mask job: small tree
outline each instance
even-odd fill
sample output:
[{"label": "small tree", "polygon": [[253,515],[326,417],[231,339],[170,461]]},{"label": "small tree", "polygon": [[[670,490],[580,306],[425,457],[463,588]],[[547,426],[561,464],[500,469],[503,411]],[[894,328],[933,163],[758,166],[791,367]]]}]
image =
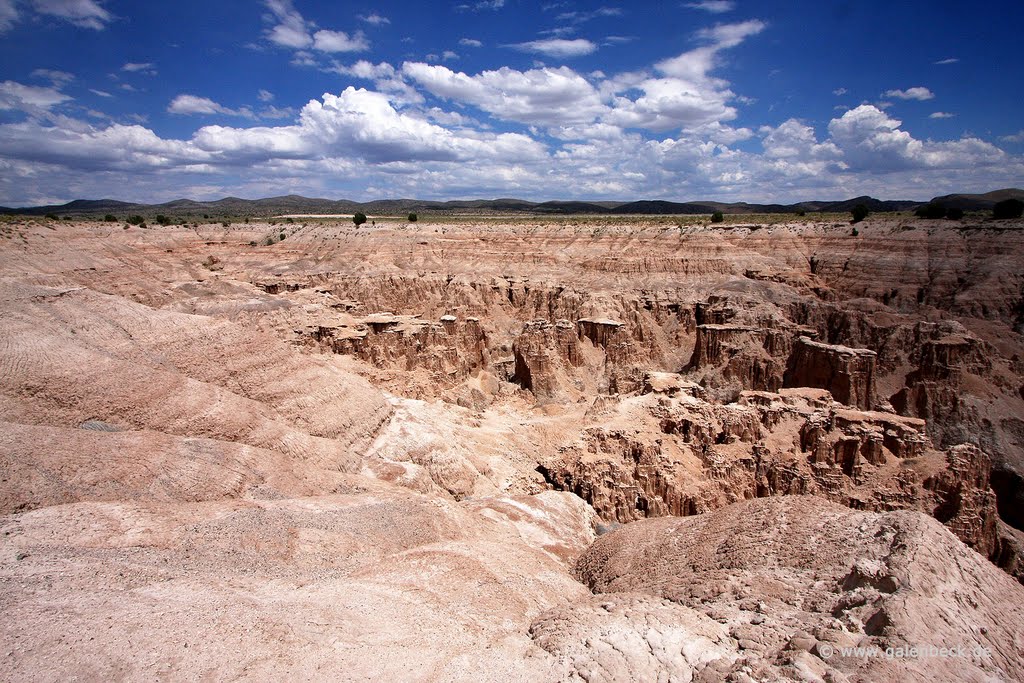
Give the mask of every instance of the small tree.
[{"label": "small tree", "polygon": [[139,215],[133,215],[128,217],[127,222],[132,225],[136,225],[141,227],[145,222],[144,216]]},{"label": "small tree", "polygon": [[863,204],[858,204],[851,210],[852,218],[853,218],[852,222],[857,223],[865,219],[869,214],[869,209]]},{"label": "small tree", "polygon": [[1020,218],[1024,212],[1024,202],[1017,199],[1009,199],[1001,201],[994,205],[993,210],[993,217],[997,219],[1007,219]]},{"label": "small tree", "polygon": [[166,215],[158,214],[155,219],[159,225],[164,226],[170,225],[171,221]]},{"label": "small tree", "polygon": [[418,218],[417,214],[415,213],[409,213],[408,217],[408,221],[411,222],[417,222]]},{"label": "small tree", "polygon": [[711,223],[720,223],[724,221],[724,214],[720,211],[715,211],[711,217]]},{"label": "small tree", "polygon": [[112,214],[106,214],[104,218],[105,223],[106,222],[117,222],[118,220],[116,216]]},{"label": "small tree", "polygon": [[356,212],[353,217],[353,222],[357,228],[368,221],[366,215],[360,212]]}]

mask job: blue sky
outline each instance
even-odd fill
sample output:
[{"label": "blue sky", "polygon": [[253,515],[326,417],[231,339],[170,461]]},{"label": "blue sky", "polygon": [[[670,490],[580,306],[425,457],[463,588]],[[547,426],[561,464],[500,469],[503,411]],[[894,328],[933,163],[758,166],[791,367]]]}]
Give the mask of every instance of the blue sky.
[{"label": "blue sky", "polygon": [[667,199],[778,202],[857,196],[921,199],[955,191],[978,192],[1024,184],[1024,101],[1021,97],[1023,2],[760,2],[740,0],[610,3],[499,0],[322,2],[311,0],[125,1],[119,0],[0,0],[0,205],[18,206],[101,197],[147,202],[290,194],[361,200],[384,198]]}]

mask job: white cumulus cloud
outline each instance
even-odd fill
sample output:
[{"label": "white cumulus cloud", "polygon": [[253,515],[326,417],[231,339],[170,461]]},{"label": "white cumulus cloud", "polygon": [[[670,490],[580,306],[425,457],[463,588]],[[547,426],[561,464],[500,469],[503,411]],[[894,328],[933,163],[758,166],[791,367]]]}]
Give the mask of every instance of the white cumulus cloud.
[{"label": "white cumulus cloud", "polygon": [[928,88],[919,86],[909,88],[905,90],[901,90],[895,89],[886,91],[884,94],[885,97],[892,97],[905,100],[916,100],[923,101],[933,99],[935,96]]},{"label": "white cumulus cloud", "polygon": [[8,80],[0,83],[0,110],[17,110],[28,111],[47,110],[73,98],[52,87],[31,86]]},{"label": "white cumulus cloud", "polygon": [[[361,30],[351,34],[341,31],[323,29],[317,30],[315,23],[307,20],[295,8],[291,0],[266,0],[266,5],[270,12],[270,21],[272,25],[266,32],[267,38],[276,45],[302,51],[312,49],[327,53],[364,51],[370,48],[369,42]],[[292,62],[299,65],[314,65],[310,54],[300,52]],[[377,15],[371,15],[380,19],[384,18]]]},{"label": "white cumulus cloud", "polygon": [[408,61],[402,67],[402,74],[436,96],[473,105],[501,119],[539,125],[557,125],[590,122],[607,110],[597,90],[584,78],[567,67],[535,69],[523,72],[506,67],[493,71],[487,71],[471,76],[442,66]]}]

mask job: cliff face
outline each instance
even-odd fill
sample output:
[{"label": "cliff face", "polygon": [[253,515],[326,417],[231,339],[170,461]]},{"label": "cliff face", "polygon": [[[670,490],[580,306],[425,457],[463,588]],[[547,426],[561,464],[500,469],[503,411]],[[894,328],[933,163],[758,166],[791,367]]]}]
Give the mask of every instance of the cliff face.
[{"label": "cliff face", "polygon": [[864,410],[870,409],[874,401],[875,390],[874,377],[876,353],[868,349],[855,349],[848,347],[821,343],[801,336],[794,346],[784,380],[785,385],[791,387],[811,387],[827,389],[835,399],[847,405]]},{"label": "cliff face", "polygon": [[309,337],[319,345],[335,353],[354,356],[377,367],[392,367],[407,371],[423,369],[441,386],[450,386],[491,365],[486,334],[476,318],[460,320],[450,315],[444,316],[437,322],[426,321],[414,316],[400,316],[384,313],[360,318],[333,326],[319,325],[308,330]]}]

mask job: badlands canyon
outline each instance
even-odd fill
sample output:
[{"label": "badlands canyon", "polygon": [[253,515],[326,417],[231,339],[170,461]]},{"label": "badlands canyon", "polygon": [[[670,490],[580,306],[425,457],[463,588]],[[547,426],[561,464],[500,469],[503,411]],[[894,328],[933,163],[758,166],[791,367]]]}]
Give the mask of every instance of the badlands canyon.
[{"label": "badlands canyon", "polygon": [[[6,680],[657,681],[1020,681],[1024,670],[1024,222],[971,214],[961,220],[926,220],[906,214],[875,214],[855,226],[840,216],[731,216],[723,224],[629,216],[375,218],[371,225],[315,218],[141,227],[114,223],[11,218],[0,224],[0,605],[0,658]],[[902,657],[908,647],[951,649]]]}]

